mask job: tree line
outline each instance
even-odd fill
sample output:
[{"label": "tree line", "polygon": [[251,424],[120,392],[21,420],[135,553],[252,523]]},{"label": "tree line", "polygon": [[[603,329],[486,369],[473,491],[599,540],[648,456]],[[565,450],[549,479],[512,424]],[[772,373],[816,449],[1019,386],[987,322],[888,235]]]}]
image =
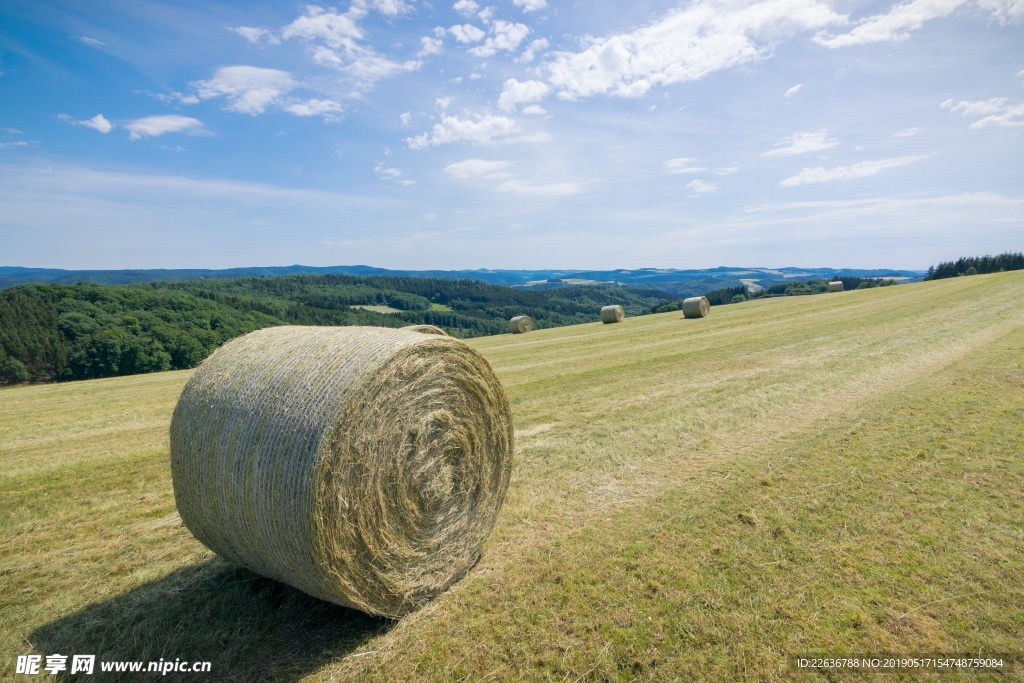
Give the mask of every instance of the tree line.
[{"label": "tree line", "polygon": [[[535,292],[467,280],[329,275],[297,275],[114,285],[83,283],[68,285],[21,285],[0,291],[0,384],[87,379],[194,367],[225,341],[254,330],[275,325],[370,325],[392,327],[426,323],[440,326],[454,336],[471,337],[506,332],[508,319],[516,315],[530,315],[538,329],[597,320],[601,306],[621,303],[630,315],[646,314],[669,296],[663,293],[610,286],[575,287]],[[383,304],[399,312],[387,314],[356,307]]]},{"label": "tree line", "polygon": [[923,280],[934,280],[946,278],[1024,269],[1024,253],[1005,252],[996,256],[962,257],[955,261],[941,262],[936,266],[930,266]]}]

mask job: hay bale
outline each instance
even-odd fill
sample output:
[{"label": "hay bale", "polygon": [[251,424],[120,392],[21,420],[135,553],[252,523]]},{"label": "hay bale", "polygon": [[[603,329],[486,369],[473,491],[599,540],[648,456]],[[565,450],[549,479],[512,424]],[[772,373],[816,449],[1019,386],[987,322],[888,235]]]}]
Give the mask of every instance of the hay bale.
[{"label": "hay bale", "polygon": [[690,297],[683,300],[683,312],[685,318],[702,318],[709,315],[710,309],[709,300],[704,296],[698,297]]},{"label": "hay bale", "polygon": [[376,615],[395,617],[418,607],[451,586],[476,563],[502,503],[509,482],[514,430],[507,395],[484,357],[455,338],[376,327],[283,327],[262,329],[229,342],[207,359],[188,381],[174,411],[170,431],[172,481],[178,510],[183,522],[202,543],[228,561],[289,584],[316,597]]},{"label": "hay bale", "polygon": [[842,281],[833,281],[828,283],[828,293],[839,292],[843,292],[844,288]]},{"label": "hay bale", "polygon": [[622,322],[621,321],[624,317],[624,311],[622,305],[611,305],[601,308],[601,321],[606,324]]},{"label": "hay bale", "polygon": [[533,321],[529,316],[521,315],[511,318],[508,325],[508,332],[512,334],[526,333],[532,331],[533,327]]},{"label": "hay bale", "polygon": [[428,324],[415,324],[402,327],[401,329],[426,334],[430,334],[448,336],[447,332],[440,327]]}]

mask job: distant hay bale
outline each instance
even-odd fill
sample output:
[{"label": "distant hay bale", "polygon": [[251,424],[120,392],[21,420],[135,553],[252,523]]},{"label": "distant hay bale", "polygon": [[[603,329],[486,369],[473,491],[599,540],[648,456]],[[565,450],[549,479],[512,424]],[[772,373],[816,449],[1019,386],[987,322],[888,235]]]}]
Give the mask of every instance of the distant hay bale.
[{"label": "distant hay bale", "polygon": [[430,334],[448,336],[447,332],[443,329],[437,326],[428,324],[415,324],[402,327],[401,329],[426,334]]},{"label": "distant hay bale", "polygon": [[508,324],[508,333],[515,334],[526,333],[532,331],[533,327],[533,321],[529,316],[523,315],[512,317]]},{"label": "distant hay bale", "polygon": [[844,286],[842,281],[833,281],[828,283],[828,292],[831,293],[836,292],[840,292],[844,291]]},{"label": "distant hay bale", "polygon": [[710,309],[709,300],[703,295],[698,297],[692,297],[684,299],[683,304],[683,312],[685,318],[702,318],[709,315]]},{"label": "distant hay bale", "polygon": [[320,598],[377,615],[397,617],[424,604],[465,575],[477,561],[509,486],[514,436],[508,397],[487,361],[470,347],[452,337],[373,327],[284,327],[265,328],[228,342],[201,365],[184,388],[173,415],[170,431],[172,481],[179,515],[197,539],[225,559]]},{"label": "distant hay bale", "polygon": [[621,322],[624,316],[624,311],[622,305],[611,305],[601,308],[601,321],[606,324]]}]

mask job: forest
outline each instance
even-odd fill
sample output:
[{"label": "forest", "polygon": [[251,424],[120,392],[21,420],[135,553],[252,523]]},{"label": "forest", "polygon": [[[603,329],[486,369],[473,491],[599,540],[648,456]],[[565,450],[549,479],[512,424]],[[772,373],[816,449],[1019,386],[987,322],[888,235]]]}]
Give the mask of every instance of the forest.
[{"label": "forest", "polygon": [[923,280],[934,280],[946,278],[1024,269],[1024,253],[1005,252],[997,256],[962,257],[955,261],[941,262],[936,266],[930,266]]},{"label": "forest", "polygon": [[[530,315],[538,329],[596,321],[602,305],[622,304],[630,316],[648,313],[671,296],[665,293],[610,286],[569,287],[544,291],[527,291],[469,280],[331,275],[295,275],[287,276],[160,282],[125,285],[103,285],[94,283],[21,285],[0,291],[0,384],[87,379],[194,367],[227,339],[272,325],[368,325],[396,327],[419,323],[438,325],[459,338],[505,333],[508,319],[516,315]],[[354,306],[385,306],[396,312],[384,313]]]}]

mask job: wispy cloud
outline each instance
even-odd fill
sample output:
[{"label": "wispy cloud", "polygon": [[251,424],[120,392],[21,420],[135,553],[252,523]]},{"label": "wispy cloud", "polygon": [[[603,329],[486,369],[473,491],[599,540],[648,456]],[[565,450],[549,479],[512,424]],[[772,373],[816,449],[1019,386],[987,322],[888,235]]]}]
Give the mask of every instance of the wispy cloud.
[{"label": "wispy cloud", "polygon": [[60,119],[73,124],[90,128],[104,134],[109,133],[115,126],[101,114],[98,114],[89,119],[77,121],[66,115],[59,115]]},{"label": "wispy cloud", "polygon": [[212,78],[194,83],[198,97],[204,100],[223,97],[228,101],[228,109],[241,113],[253,115],[263,113],[268,106],[280,103],[282,96],[297,88],[298,84],[289,73],[281,70],[249,66],[228,66],[217,69]]},{"label": "wispy cloud", "polygon": [[129,131],[130,139],[135,140],[150,137],[158,137],[165,134],[183,132],[191,134],[202,134],[205,130],[201,121],[195,118],[177,115],[155,115],[129,121],[122,126]]},{"label": "wispy cloud", "polygon": [[97,48],[105,48],[108,46],[104,42],[98,39],[87,36],[81,36],[79,39],[81,43]]},{"label": "wispy cloud", "polygon": [[558,52],[548,66],[550,82],[559,90],[560,96],[571,99],[603,94],[634,98],[646,93],[651,87],[695,80],[714,72],[764,59],[776,41],[802,31],[821,28],[845,20],[824,3],[813,0],[774,0],[721,4],[706,0],[698,0],[682,9],[673,11],[660,20],[631,32],[595,39],[581,52]]},{"label": "wispy cloud", "polygon": [[785,179],[779,184],[784,187],[792,187],[801,185],[854,179],[872,176],[882,171],[907,165],[927,159],[927,155],[916,155],[888,159],[867,161],[852,165],[836,167],[829,169],[821,167],[804,169],[798,174]]},{"label": "wispy cloud", "polygon": [[524,180],[510,171],[512,163],[506,160],[489,160],[473,158],[450,164],[443,169],[446,174],[463,181],[484,181],[494,190],[498,192],[523,195],[546,196],[550,197],[575,195],[582,191],[583,184],[575,182],[564,182],[544,183]]},{"label": "wispy cloud", "polygon": [[966,117],[980,117],[969,126],[969,128],[978,129],[991,126],[1002,127],[1015,127],[1024,126],[1024,103],[1010,104],[1008,98],[993,98],[988,100],[971,102],[965,101],[955,102],[951,99],[946,100],[940,106],[951,111],[951,113],[959,113]]},{"label": "wispy cloud", "polygon": [[911,32],[920,29],[926,22],[951,15],[960,8],[973,6],[992,15],[1000,24],[1017,23],[1024,19],[1024,4],[1019,0],[914,0],[892,6],[888,12],[871,16],[859,21],[851,31],[834,35],[821,32],[813,39],[819,44],[832,49],[874,43],[909,39]]},{"label": "wispy cloud", "polygon": [[919,135],[923,130],[919,127],[912,127],[899,131],[892,136],[899,138],[912,137]]},{"label": "wispy cloud", "polygon": [[703,172],[707,168],[694,165],[695,159],[684,157],[680,157],[667,160],[663,162],[663,167],[668,173],[675,174],[683,174]]},{"label": "wispy cloud", "polygon": [[510,177],[506,170],[512,163],[506,160],[488,160],[477,158],[473,158],[449,164],[442,170],[447,174],[463,180],[477,178],[504,179]]},{"label": "wispy cloud", "polygon": [[550,197],[575,195],[581,193],[583,189],[583,184],[574,182],[552,183],[534,183],[516,179],[510,179],[500,184],[497,189],[500,192],[524,195],[546,196]]},{"label": "wispy cloud", "polygon": [[453,115],[443,115],[440,122],[434,125],[430,131],[414,137],[406,138],[405,142],[410,149],[421,150],[430,147],[459,142],[469,142],[475,144],[487,144],[498,138],[510,135],[516,130],[516,124],[514,120],[507,117],[488,114],[463,116]]},{"label": "wispy cloud", "polygon": [[694,179],[686,185],[686,188],[694,192],[703,194],[715,191],[717,189],[717,185],[709,183],[700,179]]},{"label": "wispy cloud", "polygon": [[794,156],[834,148],[839,144],[837,140],[828,137],[826,130],[816,132],[801,132],[788,137],[778,143],[774,149],[764,153],[763,156]]},{"label": "wispy cloud", "polygon": [[803,86],[803,84],[798,84],[793,86],[786,91],[783,96],[784,98],[788,98],[792,96],[798,92]]},{"label": "wispy cloud", "polygon": [[243,37],[251,43],[256,44],[265,43],[275,45],[280,44],[281,40],[275,33],[266,29],[246,26],[241,26],[237,27],[226,27],[230,30]]}]

